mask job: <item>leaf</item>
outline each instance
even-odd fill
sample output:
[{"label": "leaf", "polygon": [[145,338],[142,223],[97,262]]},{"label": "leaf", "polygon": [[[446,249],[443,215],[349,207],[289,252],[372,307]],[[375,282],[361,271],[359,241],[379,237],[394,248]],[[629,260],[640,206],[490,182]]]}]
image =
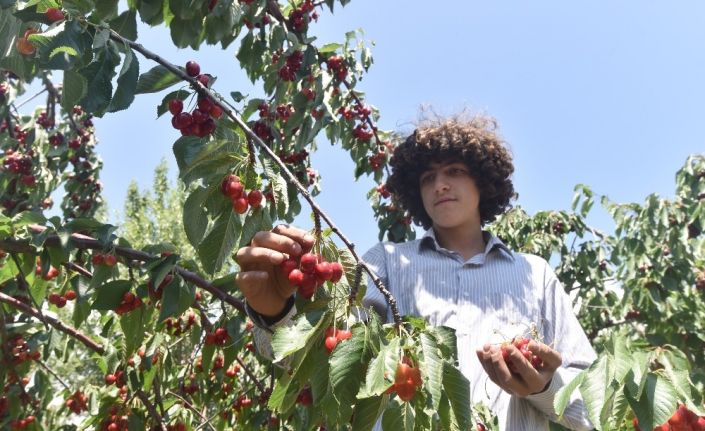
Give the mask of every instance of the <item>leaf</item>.
[{"label": "leaf", "polygon": [[196,50],[202,39],[202,18],[198,16],[188,19],[184,19],[177,17],[174,18],[170,24],[170,31],[172,40],[175,46],[179,48],[185,48],[190,46]]},{"label": "leaf", "polygon": [[202,263],[203,267],[209,274],[213,274],[221,269],[226,260],[232,252],[237,241],[241,228],[241,223],[239,215],[235,213],[231,208],[226,208],[215,221],[210,231],[198,246],[197,251]]},{"label": "leaf", "polygon": [[348,421],[352,412],[351,406],[362,382],[363,376],[363,358],[366,336],[366,327],[362,325],[358,326],[354,326],[352,330],[353,336],[349,339],[338,344],[331,354],[329,375],[333,394],[338,404],[337,417]]},{"label": "leaf", "polygon": [[133,355],[136,350],[142,343],[145,333],[145,310],[144,306],[141,306],[125,314],[120,317],[120,323],[124,337],[125,355],[128,358]]},{"label": "leaf", "polygon": [[420,335],[420,339],[423,355],[422,363],[425,374],[426,386],[431,397],[432,409],[437,410],[440,404],[443,379],[443,362],[435,337],[423,331]]},{"label": "leaf", "polygon": [[366,398],[383,394],[393,383],[396,370],[400,357],[400,339],[395,337],[389,344],[383,345],[375,358],[370,363],[367,369],[365,383],[357,394],[357,398]]},{"label": "leaf", "polygon": [[386,406],[389,397],[385,396],[376,396],[357,401],[353,411],[352,431],[371,431],[376,423],[378,418]]},{"label": "leaf", "polygon": [[208,195],[208,189],[203,187],[199,187],[190,194],[183,205],[183,225],[188,241],[196,248],[203,238],[208,225],[208,219],[204,203]]},{"label": "leaf", "polygon": [[318,325],[321,319],[324,315],[323,311],[318,310],[310,313],[300,315],[294,320],[294,325],[286,327],[278,327],[273,334],[271,342],[275,362],[281,361],[282,359],[303,348],[309,341],[315,332],[314,330]]},{"label": "leaf", "polygon": [[385,431],[413,431],[414,425],[415,413],[408,402],[399,403],[395,398],[391,407],[388,407],[385,411],[382,420],[382,429]]},{"label": "leaf", "polygon": [[650,372],[647,376],[644,390],[641,397],[637,400],[627,392],[627,399],[635,414],[639,422],[640,428],[647,429],[652,429],[666,422],[677,408],[678,397],[676,392],[668,380],[659,375]]},{"label": "leaf", "polygon": [[435,337],[442,352],[442,356],[447,359],[457,361],[457,340],[454,329],[445,326],[431,327],[428,332]]},{"label": "leaf", "polygon": [[587,371],[582,371],[572,380],[568,383],[563,386],[556,394],[554,398],[554,408],[557,415],[561,416],[565,410],[571,398],[572,393],[582,384],[585,379],[587,375]]},{"label": "leaf", "polygon": [[126,109],[131,105],[134,100],[136,87],[139,74],[139,65],[137,57],[133,54],[132,50],[128,48],[125,53],[125,57],[118,81],[118,86],[108,108],[108,112],[114,112]]},{"label": "leaf", "polygon": [[112,79],[115,74],[115,69],[120,61],[119,55],[109,46],[100,51],[96,59],[87,66],[79,71],[87,82],[86,94],[79,104],[88,112],[90,112],[97,116],[102,116],[110,103],[112,95]]},{"label": "leaf", "polygon": [[11,223],[15,229],[17,229],[28,225],[35,224],[46,224],[46,219],[41,213],[37,212],[28,211],[24,211],[13,216]]},{"label": "leaf", "polygon": [[470,408],[470,387],[469,382],[461,372],[449,362],[443,362],[443,387],[450,403],[452,420],[459,430],[467,430],[472,424]]},{"label": "leaf", "polygon": [[137,40],[137,35],[136,10],[127,10],[110,22],[110,28],[125,38],[131,41]]},{"label": "leaf", "polygon": [[261,207],[249,211],[243,224],[239,246],[242,247],[250,243],[255,234],[260,231],[268,231],[272,229],[272,222],[267,211],[263,210]]},{"label": "leaf", "polygon": [[87,81],[81,74],[76,72],[73,70],[67,70],[64,72],[63,83],[63,91],[61,101],[62,108],[66,111],[70,111],[85,95],[87,90]]},{"label": "leaf", "polygon": [[114,310],[122,301],[123,296],[131,287],[131,282],[128,280],[116,280],[100,285],[96,290],[96,296],[91,308],[95,310]]},{"label": "leaf", "polygon": [[180,78],[163,66],[159,65],[154,67],[139,77],[137,85],[136,94],[152,93],[161,91],[181,81]]},{"label": "leaf", "polygon": [[343,46],[342,44],[336,43],[329,43],[325,45],[324,45],[317,50],[321,53],[325,53],[334,52],[342,48]]},{"label": "leaf", "polygon": [[610,382],[611,366],[609,358],[606,354],[598,358],[586,371],[586,376],[580,387],[580,391],[590,420],[596,426],[602,423],[601,413],[606,402],[608,389]]},{"label": "leaf", "polygon": [[195,299],[195,286],[190,283],[184,283],[180,277],[175,277],[173,281],[164,287],[164,291],[161,301],[161,308],[159,318],[159,322],[163,322],[167,317],[180,315],[192,305]]},{"label": "leaf", "polygon": [[85,31],[77,20],[70,20],[49,28],[46,32],[31,35],[28,39],[36,46],[39,54],[39,63],[41,68],[66,70],[72,68],[85,52],[90,50],[92,45],[92,38]]}]

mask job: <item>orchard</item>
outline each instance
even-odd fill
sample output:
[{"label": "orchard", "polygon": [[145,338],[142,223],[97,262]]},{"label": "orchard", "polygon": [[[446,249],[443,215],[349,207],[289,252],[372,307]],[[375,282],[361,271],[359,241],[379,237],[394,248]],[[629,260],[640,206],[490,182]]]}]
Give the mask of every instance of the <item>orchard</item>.
[{"label": "orchard", "polygon": [[[339,43],[320,44],[308,31],[324,13],[346,5],[347,0],[277,2],[261,0],[159,1],[65,0],[4,1],[0,13],[0,47],[6,55],[0,63],[0,429],[192,430],[201,429],[370,430],[379,419],[384,430],[497,430],[497,421],[485,405],[471,405],[468,381],[458,369],[455,332],[450,328],[429,326],[419,317],[398,315],[395,299],[363,262],[348,239],[315,200],[320,180],[311,162],[316,140],[325,138],[355,161],[354,177],[371,176],[377,183],[368,194],[383,240],[400,241],[414,237],[409,216],[397,208],[385,186],[388,160],[399,136],[378,128],[379,113],[357,87],[373,60],[369,48],[351,32]],[[705,156],[691,156],[677,173],[674,200],[649,195],[643,203],[618,204],[582,185],[576,187],[572,211],[543,211],[530,216],[518,206],[488,227],[512,249],[537,254],[555,264],[558,277],[574,299],[577,314],[600,357],[559,393],[554,406],[560,416],[573,393],[581,393],[593,424],[600,430],[705,430]],[[177,210],[160,214],[179,230],[153,235],[135,198],[130,228],[101,223],[96,216],[101,206],[100,158],[92,119],[129,108],[136,96],[147,93],[164,94],[158,109],[182,135],[173,144],[183,195]],[[258,232],[289,221],[304,210],[313,214],[315,244],[305,255],[283,262],[280,271],[298,289],[295,325],[277,330],[272,339],[273,361],[260,356],[253,344],[252,327],[234,280],[237,269],[232,255]],[[245,97],[235,89],[224,88],[194,60],[176,65],[136,38],[137,19],[151,26],[168,26],[175,47],[238,44],[237,62],[250,80],[261,88],[261,97]],[[365,289],[380,289],[391,308],[392,322],[356,319]],[[616,225],[614,232],[601,232],[585,222],[596,199],[608,210]],[[508,335],[503,346],[514,345],[535,368],[544,366],[526,347],[536,333],[528,327],[525,333]],[[30,82],[41,82],[43,103],[35,108],[18,105]],[[50,197],[60,187],[65,191],[61,203]],[[60,215],[48,215],[55,204]]]}]

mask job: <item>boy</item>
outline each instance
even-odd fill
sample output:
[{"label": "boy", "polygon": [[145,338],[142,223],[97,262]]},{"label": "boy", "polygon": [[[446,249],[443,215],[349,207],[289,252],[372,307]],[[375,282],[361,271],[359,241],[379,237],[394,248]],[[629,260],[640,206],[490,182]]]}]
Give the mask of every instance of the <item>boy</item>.
[{"label": "boy", "polygon": [[[487,403],[500,420],[500,429],[511,431],[549,430],[549,420],[558,422],[570,429],[587,430],[592,428],[581,400],[573,398],[560,421],[554,414],[553,399],[556,392],[595,359],[595,354],[573,313],[571,301],[546,261],[536,256],[512,252],[497,238],[482,230],[482,226],[509,208],[514,192],[511,176],[513,167],[511,155],[497,133],[494,119],[475,117],[468,120],[456,119],[421,126],[394,150],[387,187],[399,205],[428,231],[421,239],[400,244],[380,243],[365,254],[363,259],[378,275],[397,300],[400,313],[424,316],[433,325],[444,325],[456,329],[460,369],[470,381],[472,401]],[[284,324],[295,314],[292,295],[295,290],[276,269],[286,254],[299,255],[312,247],[313,238],[301,230],[287,226],[279,226],[271,232],[258,232],[250,246],[238,251],[237,258],[242,270],[236,281],[247,299],[251,315],[259,327]],[[514,371],[510,371],[498,341],[527,331],[534,324],[544,343],[531,341],[527,348],[544,362],[535,369],[513,345],[506,346]],[[384,297],[371,285],[364,299],[365,305],[373,307],[380,315],[390,317]]]}]

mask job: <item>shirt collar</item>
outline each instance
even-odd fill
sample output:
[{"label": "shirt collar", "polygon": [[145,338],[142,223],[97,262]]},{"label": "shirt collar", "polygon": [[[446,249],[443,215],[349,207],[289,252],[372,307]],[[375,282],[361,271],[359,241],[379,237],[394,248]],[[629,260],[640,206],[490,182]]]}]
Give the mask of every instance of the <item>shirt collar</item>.
[{"label": "shirt collar", "polygon": [[[499,238],[487,231],[483,231],[482,234],[486,245],[484,253],[486,256],[495,248],[502,251],[502,254],[508,257],[512,260],[514,260],[514,255],[507,245],[502,242]],[[421,251],[425,248],[429,248],[437,251],[441,248],[436,238],[433,228],[429,228],[419,242],[419,251]]]}]

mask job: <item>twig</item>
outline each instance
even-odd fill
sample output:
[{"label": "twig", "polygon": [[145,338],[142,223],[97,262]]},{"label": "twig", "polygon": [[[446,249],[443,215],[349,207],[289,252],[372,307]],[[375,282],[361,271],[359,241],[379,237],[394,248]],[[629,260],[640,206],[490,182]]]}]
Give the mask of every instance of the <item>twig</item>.
[{"label": "twig", "polygon": [[92,273],[86,269],[79,265],[72,262],[64,262],[62,265],[69,270],[72,271],[76,272],[87,278],[91,279],[92,277]]},{"label": "twig", "polygon": [[204,425],[208,425],[211,430],[215,431],[213,427],[210,423],[210,419],[207,418],[190,403],[184,398],[172,391],[169,391],[168,394],[180,400],[182,404],[195,413],[203,420],[203,423],[196,428],[199,428]]},{"label": "twig", "polygon": [[78,340],[90,349],[102,355],[106,353],[104,348],[100,345],[91,340],[85,335],[73,328],[66,325],[57,319],[42,314],[36,309],[14,298],[3,293],[0,293],[0,301],[9,305],[23,313],[31,316]]},{"label": "twig", "polygon": [[156,410],[153,404],[149,400],[148,396],[144,392],[142,389],[136,390],[136,396],[140,399],[147,409],[150,416],[154,419],[158,426],[162,431],[166,431],[166,428],[164,426],[162,418]]},{"label": "twig", "polygon": [[35,360],[35,362],[39,364],[41,366],[54,377],[57,379],[66,390],[71,391],[71,389],[56,373],[47,366],[44,362],[39,360]]}]

